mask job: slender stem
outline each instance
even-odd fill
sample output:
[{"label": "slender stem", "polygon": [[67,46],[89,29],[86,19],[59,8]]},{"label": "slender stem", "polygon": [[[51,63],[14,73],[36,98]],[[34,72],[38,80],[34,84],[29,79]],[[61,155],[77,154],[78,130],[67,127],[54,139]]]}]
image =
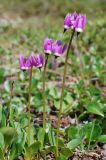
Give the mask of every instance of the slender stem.
[{"label": "slender stem", "polygon": [[63,74],[62,87],[60,101],[60,107],[58,115],[58,121],[57,134],[57,139],[56,152],[57,158],[58,156],[58,141],[59,133],[60,125],[61,117],[62,107],[64,95],[65,82],[67,69],[67,65],[68,57],[70,49],[70,48],[72,41],[72,40],[74,36],[75,30],[73,30],[72,35],[71,35],[67,50],[65,61],[64,72]]},{"label": "slender stem", "polygon": [[48,59],[48,55],[47,54],[46,59],[43,72],[43,127],[45,130],[46,124],[46,102],[45,89],[45,85],[46,75],[46,71]]},{"label": "slender stem", "polygon": [[28,145],[30,145],[30,134],[31,124],[31,120],[30,107],[31,91],[31,87],[32,73],[32,66],[31,69],[29,71],[29,84],[28,97]]},{"label": "slender stem", "polygon": [[91,141],[94,129],[95,124],[95,120],[94,123],[93,122],[91,132],[88,145],[88,150],[89,152]]}]

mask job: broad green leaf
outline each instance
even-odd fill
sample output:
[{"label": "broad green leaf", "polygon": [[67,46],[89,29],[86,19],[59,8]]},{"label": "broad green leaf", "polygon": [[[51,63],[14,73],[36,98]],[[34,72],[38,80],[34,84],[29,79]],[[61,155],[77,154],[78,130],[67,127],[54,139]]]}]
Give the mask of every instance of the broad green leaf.
[{"label": "broad green leaf", "polygon": [[25,160],[29,160],[34,157],[34,156],[38,151],[39,149],[40,151],[41,143],[38,141],[37,141],[25,149],[25,153],[24,157],[25,155]]},{"label": "broad green leaf", "polygon": [[62,148],[61,147],[60,153],[66,157],[67,159],[73,154],[69,148],[64,148],[66,147]]},{"label": "broad green leaf", "polygon": [[60,138],[58,138],[58,144],[60,148],[63,147],[64,147],[64,139]]},{"label": "broad green leaf", "polygon": [[72,104],[73,100],[71,94],[69,94],[68,91],[64,99],[68,104]]},{"label": "broad green leaf", "polygon": [[[97,140],[101,133],[101,127],[99,125],[95,123],[95,125],[94,125],[94,122],[90,122],[91,123],[85,124],[84,129],[85,130],[85,135],[87,140],[89,141],[90,138],[91,138],[91,141],[94,141]],[[93,125],[94,125],[94,128],[93,128]],[[91,131],[93,132],[91,133]],[[93,131],[92,128],[93,128]],[[92,135],[91,135],[92,134]]]},{"label": "broad green leaf", "polygon": [[[62,113],[67,113],[70,112],[72,110],[72,105],[70,100],[70,104],[67,103],[66,101],[63,101]],[[59,110],[60,107],[60,101],[59,100],[54,100],[54,104],[56,108]],[[71,99],[70,99],[71,100]]]},{"label": "broad green leaf", "polygon": [[11,146],[10,157],[9,156],[10,160],[13,160],[19,156],[22,152],[25,146],[26,138],[26,134],[24,130],[20,130],[17,135],[14,139],[12,147]]},{"label": "broad green leaf", "polygon": [[55,134],[52,128],[51,129],[51,125],[48,132],[48,136],[49,140],[51,146],[55,146],[56,142],[55,141]]},{"label": "broad green leaf", "polygon": [[101,106],[99,106],[101,105],[96,102],[92,102],[90,103],[89,103],[86,109],[88,110],[88,112],[99,115],[103,117],[104,117],[104,114]]},{"label": "broad green leaf", "polygon": [[5,113],[2,112],[2,116],[1,123],[1,127],[5,127],[6,125],[6,117]]},{"label": "broad green leaf", "polygon": [[38,135],[37,134],[38,140],[39,141],[41,142],[41,149],[42,151],[44,142],[45,134],[45,130],[43,128],[39,128]]},{"label": "broad green leaf", "polygon": [[[35,141],[35,137],[34,139],[35,134],[34,127],[31,127],[30,132],[30,145],[34,143]],[[27,140],[29,138],[27,133]]]},{"label": "broad green leaf", "polygon": [[28,119],[27,118],[22,116],[21,121],[20,119],[20,124],[22,128],[25,128],[28,124]]},{"label": "broad green leaf", "polygon": [[78,128],[74,126],[70,127],[67,129],[68,139],[76,139],[78,135]]},{"label": "broad green leaf", "polygon": [[4,137],[5,145],[6,147],[10,145],[13,139],[16,134],[16,132],[14,128],[10,127],[3,127],[1,128],[0,129],[1,134],[2,133]]},{"label": "broad green leaf", "polygon": [[106,135],[100,135],[98,139],[98,141],[102,143],[106,143]]},{"label": "broad green leaf", "polygon": [[75,149],[81,142],[81,139],[74,139],[70,141],[67,145],[67,147],[71,150]]}]

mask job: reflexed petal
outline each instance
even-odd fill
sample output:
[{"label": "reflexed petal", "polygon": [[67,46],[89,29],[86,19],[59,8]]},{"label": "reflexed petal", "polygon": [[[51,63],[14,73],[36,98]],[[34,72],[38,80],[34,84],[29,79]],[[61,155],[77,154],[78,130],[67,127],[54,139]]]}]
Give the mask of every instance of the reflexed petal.
[{"label": "reflexed petal", "polygon": [[62,52],[63,54],[67,48],[67,44],[66,43],[63,47]]},{"label": "reflexed petal", "polygon": [[55,56],[58,57],[62,56],[64,52],[66,49],[67,45],[66,44],[63,46],[62,47],[62,42],[59,40],[58,40],[55,42],[54,43],[52,47],[52,51]]}]

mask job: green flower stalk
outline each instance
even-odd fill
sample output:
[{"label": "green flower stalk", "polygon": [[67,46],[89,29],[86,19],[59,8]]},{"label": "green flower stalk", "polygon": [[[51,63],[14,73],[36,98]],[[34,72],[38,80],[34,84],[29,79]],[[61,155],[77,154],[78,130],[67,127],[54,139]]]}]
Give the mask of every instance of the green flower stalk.
[{"label": "green flower stalk", "polygon": [[43,48],[46,58],[43,72],[43,127],[45,130],[46,124],[46,103],[45,88],[46,74],[46,70],[48,61],[48,57],[51,53],[52,55],[52,46],[53,42],[52,39],[48,38],[46,38],[44,39]]},{"label": "green flower stalk", "polygon": [[31,87],[32,73],[32,66],[29,71],[29,84],[28,97],[28,145],[30,145],[30,137],[31,139],[30,135],[31,125],[31,120],[30,107],[31,93]]},{"label": "green flower stalk", "polygon": [[28,70],[29,72],[29,83],[28,98],[28,145],[30,145],[30,135],[31,125],[31,121],[30,106],[31,92],[31,88],[32,74],[32,68],[35,67],[37,69],[39,69],[43,67],[43,58],[41,54],[36,54],[38,55],[31,55],[30,57],[26,58],[22,55],[20,55],[19,64],[20,62],[20,69],[23,70]]},{"label": "green flower stalk", "polygon": [[58,115],[58,122],[57,133],[57,137],[56,150],[56,154],[57,158],[59,154],[58,151],[59,153],[58,148],[59,150],[58,146],[59,148],[58,143],[59,131],[60,127],[61,115],[62,111],[62,107],[64,95],[65,82],[67,70],[67,65],[68,57],[70,49],[70,48],[72,41],[72,40],[74,36],[75,30],[73,30],[70,40],[68,46],[66,55],[65,59],[65,63],[63,76],[62,85],[61,95],[60,100],[60,107]]},{"label": "green flower stalk", "polygon": [[45,130],[46,124],[46,100],[45,89],[46,75],[46,71],[48,60],[48,55],[46,55],[46,59],[43,72],[43,127]]},{"label": "green flower stalk", "polygon": [[31,58],[27,58],[22,55],[20,55],[19,61],[20,65],[20,69],[23,70],[28,70],[29,72],[29,82],[28,97],[28,145],[30,145],[30,132],[31,126],[30,122],[31,118],[30,111],[30,105],[31,91],[31,87],[32,73],[32,69]]}]

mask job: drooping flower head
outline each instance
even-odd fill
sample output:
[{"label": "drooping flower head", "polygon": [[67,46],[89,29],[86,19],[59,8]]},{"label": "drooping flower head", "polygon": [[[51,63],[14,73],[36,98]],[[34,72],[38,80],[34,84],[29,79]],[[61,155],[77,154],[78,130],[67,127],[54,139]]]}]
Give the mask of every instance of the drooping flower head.
[{"label": "drooping flower head", "polygon": [[79,32],[83,32],[84,28],[86,24],[86,15],[79,14],[76,19],[76,21],[74,25],[76,31]]},{"label": "drooping flower head", "polygon": [[51,54],[52,52],[52,46],[53,40],[48,38],[45,38],[43,46],[44,52],[46,54]]},{"label": "drooping flower head", "polygon": [[42,68],[43,66],[43,62],[44,64],[43,59],[43,58],[41,54],[37,54],[35,55],[31,55],[30,57],[30,61],[31,65],[37,68]]},{"label": "drooping flower head", "polygon": [[26,58],[22,55],[20,55],[19,61],[20,65],[20,69],[25,70],[27,70],[31,68],[31,64],[29,58]]},{"label": "drooping flower head", "polygon": [[71,28],[72,30],[74,28],[74,24],[78,15],[77,14],[75,11],[74,13],[70,14],[68,13],[65,18],[64,21],[64,29],[66,29],[66,30]]},{"label": "drooping flower head", "polygon": [[64,31],[68,29],[73,29],[78,32],[83,32],[84,28],[86,24],[86,15],[80,14],[78,14],[75,12],[71,14],[68,13],[65,18],[64,21],[64,28],[65,30]]},{"label": "drooping flower head", "polygon": [[62,42],[59,40],[58,40],[55,42],[54,43],[52,47],[52,50],[53,54],[57,57],[59,57],[63,55],[67,47],[66,43],[63,47],[62,45]]}]

